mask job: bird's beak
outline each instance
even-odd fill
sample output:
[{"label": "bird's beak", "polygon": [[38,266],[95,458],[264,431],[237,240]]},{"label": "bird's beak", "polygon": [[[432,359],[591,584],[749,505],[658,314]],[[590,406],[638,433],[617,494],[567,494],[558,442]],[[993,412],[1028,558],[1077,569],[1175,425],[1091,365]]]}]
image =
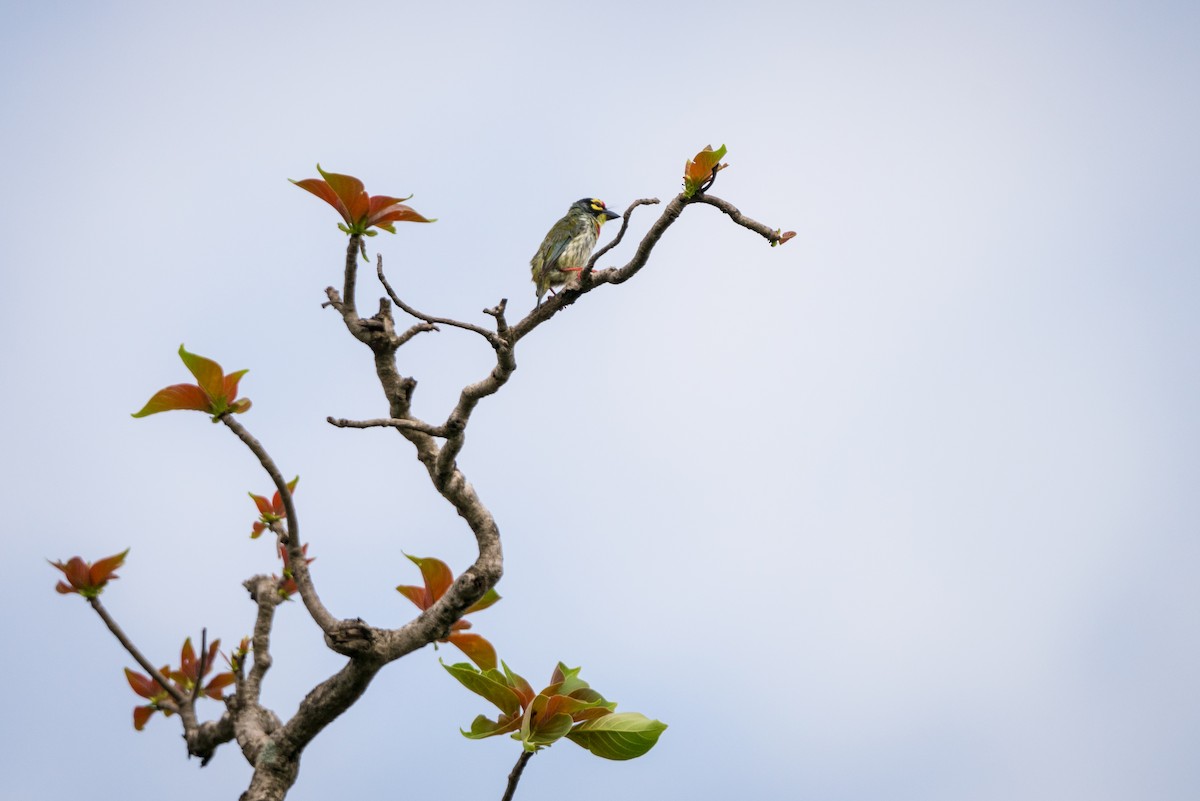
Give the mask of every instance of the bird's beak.
[{"label": "bird's beak", "polygon": [[605,209],[602,213],[606,219],[615,219],[622,216],[608,209]]}]

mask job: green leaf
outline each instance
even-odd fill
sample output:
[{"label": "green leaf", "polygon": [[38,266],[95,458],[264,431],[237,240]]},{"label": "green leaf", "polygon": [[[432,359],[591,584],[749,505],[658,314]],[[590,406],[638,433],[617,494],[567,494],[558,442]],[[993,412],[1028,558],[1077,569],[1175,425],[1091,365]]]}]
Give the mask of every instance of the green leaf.
[{"label": "green leaf", "polygon": [[490,588],[482,598],[466,610],[463,614],[465,615],[480,611],[489,607],[502,599],[494,588]]},{"label": "green leaf", "polygon": [[207,358],[187,352],[181,343],[179,354],[185,365],[196,379],[199,386],[208,396],[213,401],[223,400],[227,402],[234,399],[225,395],[224,373],[219,364]]},{"label": "green leaf", "polygon": [[617,713],[583,722],[567,735],[569,739],[600,757],[613,760],[625,760],[638,757],[649,751],[657,742],[667,725],[659,721],[650,719],[639,713]]},{"label": "green leaf", "polygon": [[519,697],[512,687],[503,681],[504,676],[497,671],[493,670],[482,673],[469,663],[456,663],[450,666],[442,663],[444,668],[465,687],[497,706],[507,717],[520,713],[521,705]]},{"label": "green leaf", "polygon": [[560,713],[543,718],[539,718],[531,724],[529,732],[524,734],[522,741],[526,750],[535,750],[549,745],[567,735],[575,723],[569,715]]},{"label": "green leaf", "polygon": [[521,720],[519,715],[507,720],[503,715],[498,721],[493,721],[480,714],[472,723],[470,731],[460,730],[463,735],[470,739],[482,739],[514,731],[520,726]]},{"label": "green leaf", "polygon": [[693,160],[685,164],[684,183],[684,196],[690,198],[711,178],[716,171],[723,169],[725,165],[719,164],[720,160],[727,152],[725,144],[714,152],[709,144],[697,154]]}]

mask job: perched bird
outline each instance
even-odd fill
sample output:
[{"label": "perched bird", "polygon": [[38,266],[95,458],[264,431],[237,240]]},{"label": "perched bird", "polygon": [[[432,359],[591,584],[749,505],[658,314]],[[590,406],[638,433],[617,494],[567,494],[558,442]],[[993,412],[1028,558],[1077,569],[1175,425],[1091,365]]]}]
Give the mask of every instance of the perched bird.
[{"label": "perched bird", "polygon": [[553,295],[552,287],[561,286],[571,278],[571,273],[580,273],[587,263],[596,244],[601,226],[606,221],[621,216],[609,210],[601,200],[593,198],[584,198],[572,204],[566,215],[552,226],[531,261],[532,279],[535,283],[538,306],[548,288]]}]

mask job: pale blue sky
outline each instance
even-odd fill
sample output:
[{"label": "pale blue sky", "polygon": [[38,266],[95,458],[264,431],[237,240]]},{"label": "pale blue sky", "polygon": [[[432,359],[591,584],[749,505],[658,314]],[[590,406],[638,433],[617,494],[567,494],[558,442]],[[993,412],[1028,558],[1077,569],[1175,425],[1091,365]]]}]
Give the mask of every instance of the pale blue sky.
[{"label": "pale blue sky", "polygon": [[[472,558],[472,540],[396,435],[329,429],[324,416],[377,417],[385,411],[367,353],[319,303],[339,274],[344,243],[332,211],[286,182],[324,167],[361,176],[371,192],[404,195],[438,223],[372,239],[402,295],[428,312],[485,321],[479,310],[507,296],[514,319],[534,303],[526,265],[546,229],[577,197],[596,195],[620,210],[637,197],[674,194],[684,159],[706,143],[730,147],[715,193],[797,238],[776,250],[706,207],[688,209],[635,282],[595,293],[521,344],[515,379],[477,412],[460,463],[501,524],[507,560],[501,602],[475,622],[516,670],[541,681],[561,658],[612,699],[670,724],[657,749],[634,763],[605,763],[564,742],[530,763],[518,799],[713,798],[952,801],[1190,799],[1200,796],[1200,547],[1197,221],[1200,217],[1200,11],[1189,3],[750,3],[606,4],[28,3],[0,10],[0,142],[11,184],[0,227],[8,310],[0,316],[7,579],[0,591],[8,637],[1,801],[74,799],[87,786],[101,798],[235,799],[250,770],[228,747],[204,771],[185,760],[175,720],[132,731],[124,655],[83,603],[56,595],[45,559],[133,550],[106,603],[157,663],[203,626],[229,643],[249,632],[254,612],[239,582],[274,567],[269,544],[245,537],[267,479],[235,438],[193,413],[129,419],[157,387],[185,380],[178,344],[248,373],[249,426],[300,484],[296,500],[322,595],[335,614],[398,626],[412,611],[392,587],[417,580],[401,552],[442,557],[458,571]],[[397,662],[306,752],[294,801],[347,797],[498,798],[518,747],[504,738],[470,743],[456,732],[486,707],[442,672],[431,650]],[[462,385],[486,372],[491,353],[472,337],[444,330],[405,347],[401,366],[419,379],[416,412],[440,419]],[[281,610],[265,700],[284,715],[338,664],[298,605]],[[371,308],[378,290],[363,279],[360,307]]]}]

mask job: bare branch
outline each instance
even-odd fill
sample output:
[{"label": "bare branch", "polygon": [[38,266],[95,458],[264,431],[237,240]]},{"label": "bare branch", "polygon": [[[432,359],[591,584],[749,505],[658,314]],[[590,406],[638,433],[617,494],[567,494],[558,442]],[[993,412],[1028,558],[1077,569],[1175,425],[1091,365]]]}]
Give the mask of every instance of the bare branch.
[{"label": "bare branch", "polygon": [[301,550],[298,521],[291,493],[279,470],[263,446],[230,414],[224,414],[220,419],[254,454],[273,481],[283,503],[288,523],[289,537],[286,545],[292,571],[304,605],[318,626],[329,636],[339,626],[337,621],[322,604],[311,579],[306,560]]},{"label": "bare branch", "polygon": [[730,217],[736,223],[760,235],[772,243],[778,243],[787,240],[781,234],[779,229],[773,229],[744,215],[734,206],[728,202],[716,197],[701,193],[699,193],[691,200],[714,206]]},{"label": "bare branch", "polygon": [[474,332],[484,337],[496,348],[500,345],[497,336],[491,332],[479,326],[447,318],[435,317],[422,313],[401,300],[390,285],[383,271],[383,265],[382,254],[377,254],[377,276],[393,303],[411,316],[430,324],[442,324]]},{"label": "bare branch", "polygon": [[398,336],[396,342],[397,347],[401,346],[418,334],[423,332],[440,331],[434,323],[423,322],[415,324],[404,333]]},{"label": "bare branch", "polygon": [[341,299],[342,308],[337,309],[344,316],[357,317],[355,293],[356,289],[356,283],[357,261],[360,251],[364,246],[361,235],[355,234],[350,236],[345,259],[344,276],[344,288]]},{"label": "bare branch", "polygon": [[[681,193],[670,201],[642,239],[630,263],[619,269],[613,268],[597,271],[592,269],[595,258],[589,262],[588,269],[581,277],[578,288],[562,290],[557,295],[535,307],[528,315],[510,330],[508,340],[514,344],[564,308],[572,304],[585,294],[603,284],[619,284],[629,279],[644,266],[652,250],[668,227],[678,218],[689,201]],[[631,213],[633,208],[640,205],[652,205],[657,199],[646,199],[633,202],[627,211],[627,215]]]},{"label": "bare branch", "polygon": [[657,198],[644,198],[633,201],[622,216],[622,224],[615,238],[593,254],[583,272],[583,276],[590,276],[595,265],[601,257],[618,245],[622,240],[628,227],[634,208],[643,205],[654,205],[662,202]]},{"label": "bare branch", "polygon": [[508,782],[506,791],[501,801],[512,801],[519,781],[526,765],[535,752],[523,750],[508,778]]},{"label": "bare branch", "polygon": [[117,624],[97,597],[87,598],[89,603],[125,649],[149,675],[163,688],[179,707],[186,707],[188,698],[175,684],[168,681],[140,651]]},{"label": "bare branch", "polygon": [[353,428],[362,429],[380,427],[387,427],[417,431],[432,437],[444,438],[448,435],[444,426],[434,427],[422,421],[413,419],[386,418],[357,421],[341,418],[326,417],[327,422],[339,428]]},{"label": "bare branch", "polygon": [[202,627],[201,644],[197,669],[197,678],[193,685],[190,698],[189,703],[193,708],[198,697],[205,673],[207,658],[207,629]]}]

